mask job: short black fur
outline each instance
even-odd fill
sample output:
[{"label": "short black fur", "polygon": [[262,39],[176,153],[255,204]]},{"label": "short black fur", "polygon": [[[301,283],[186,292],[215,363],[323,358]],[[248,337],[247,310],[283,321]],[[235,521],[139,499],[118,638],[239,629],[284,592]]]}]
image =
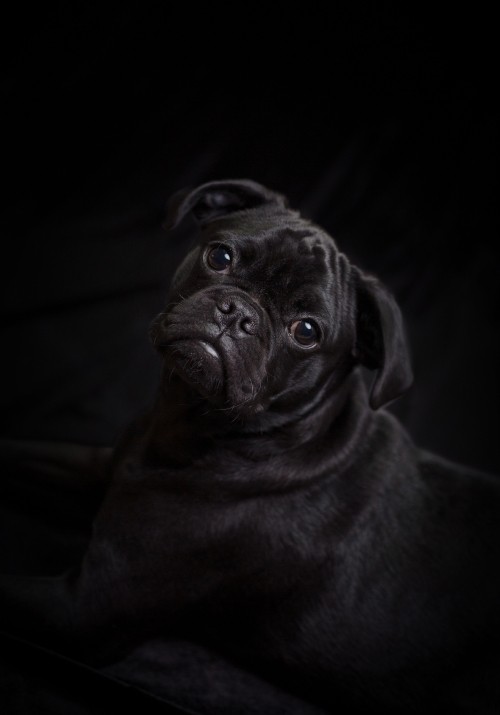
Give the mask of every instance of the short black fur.
[{"label": "short black fur", "polygon": [[[2,613],[7,625],[69,651],[100,662],[114,659],[139,642],[161,635],[183,634],[214,644],[245,664],[336,713],[381,706],[387,712],[487,712],[498,693],[495,679],[500,627],[500,526],[500,485],[498,479],[447,462],[417,448],[394,417],[382,407],[407,390],[412,378],[401,313],[385,286],[350,264],[329,235],[288,207],[283,197],[249,180],[227,180],[180,192],[169,204],[168,226],[174,226],[190,213],[200,222],[200,241],[179,267],[165,308],[151,324],[152,343],[163,354],[165,367],[154,408],[131,425],[114,452],[112,481],[95,522],[92,537],[82,563],[62,578],[39,580],[1,577]],[[312,318],[320,328],[321,342],[310,349],[295,343],[288,327],[294,320]],[[221,274],[207,264],[207,250],[220,244],[231,249],[231,271]],[[364,387],[361,367],[375,372],[369,398]]]}]

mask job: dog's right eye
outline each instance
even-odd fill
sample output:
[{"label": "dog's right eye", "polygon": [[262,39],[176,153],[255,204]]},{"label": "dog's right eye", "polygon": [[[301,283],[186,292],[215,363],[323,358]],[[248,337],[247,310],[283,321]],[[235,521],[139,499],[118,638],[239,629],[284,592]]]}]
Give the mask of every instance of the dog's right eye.
[{"label": "dog's right eye", "polygon": [[206,260],[209,266],[214,270],[221,273],[226,273],[228,272],[232,262],[232,255],[230,249],[223,245],[221,245],[212,248],[208,251]]},{"label": "dog's right eye", "polygon": [[311,348],[316,346],[320,339],[320,331],[316,324],[310,319],[303,319],[301,320],[297,320],[292,323],[289,328],[289,334],[300,346],[307,348]]}]

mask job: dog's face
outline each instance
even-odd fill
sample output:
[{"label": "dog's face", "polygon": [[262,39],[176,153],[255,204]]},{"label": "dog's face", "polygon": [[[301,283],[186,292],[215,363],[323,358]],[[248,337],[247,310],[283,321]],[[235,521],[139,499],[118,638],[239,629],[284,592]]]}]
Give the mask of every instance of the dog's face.
[{"label": "dog's face", "polygon": [[186,257],[174,277],[167,307],[152,323],[152,342],[163,354],[168,366],[216,408],[227,411],[231,418],[249,418],[265,411],[296,413],[308,409],[346,376],[357,362],[378,371],[370,401],[375,408],[399,395],[409,384],[410,375],[399,310],[390,296],[377,282],[366,278],[338,251],[332,237],[287,207],[283,197],[251,181],[210,182],[192,191],[180,193],[171,199],[168,222],[172,227],[191,211],[200,223],[200,242]]}]

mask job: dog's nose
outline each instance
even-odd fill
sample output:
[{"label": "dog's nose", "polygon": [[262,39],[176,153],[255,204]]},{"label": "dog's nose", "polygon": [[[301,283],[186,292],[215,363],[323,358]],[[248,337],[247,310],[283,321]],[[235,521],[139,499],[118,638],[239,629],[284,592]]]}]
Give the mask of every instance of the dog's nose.
[{"label": "dog's nose", "polygon": [[217,299],[215,308],[216,320],[220,327],[224,330],[230,330],[235,337],[244,337],[248,335],[254,335],[258,332],[259,318],[257,310],[242,297],[230,295],[231,296],[222,296]]}]

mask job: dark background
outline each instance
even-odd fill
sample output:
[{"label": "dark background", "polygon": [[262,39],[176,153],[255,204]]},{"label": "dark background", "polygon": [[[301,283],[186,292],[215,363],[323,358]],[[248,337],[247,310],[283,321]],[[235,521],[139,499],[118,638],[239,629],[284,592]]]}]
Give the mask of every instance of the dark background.
[{"label": "dark background", "polygon": [[148,322],[162,306],[168,280],[184,247],[187,228],[170,237],[160,229],[166,199],[175,189],[212,179],[249,177],[287,194],[292,204],[326,227],[353,261],[382,278],[396,294],[405,315],[416,375],[413,391],[395,407],[417,442],[450,457],[485,469],[498,470],[498,289],[495,170],[496,119],[491,18],[467,13],[445,15],[331,7],[327,14],[298,12],[273,18],[249,8],[225,15],[188,7],[185,13],[133,8],[98,14],[77,3],[70,8],[25,14],[7,24],[2,143],[4,198],[2,305],[3,314],[2,433],[15,438],[54,438],[110,445],[133,414],[151,401],[160,369],[147,341]]},{"label": "dark background", "polygon": [[[153,401],[161,364],[148,343],[149,321],[161,310],[170,277],[189,243],[190,223],[169,235],[161,229],[167,197],[180,188],[218,178],[252,178],[288,195],[291,204],[328,229],[352,261],[383,279],[395,294],[405,316],[416,380],[411,391],[392,406],[418,444],[456,461],[500,474],[498,367],[500,363],[498,244],[496,205],[496,84],[493,18],[470,10],[442,13],[331,4],[327,12],[302,7],[271,18],[269,8],[235,7],[224,12],[188,6],[184,11],[131,6],[97,11],[77,2],[55,9],[19,9],[16,17],[5,18],[2,93],[2,302],[1,437],[19,440],[57,440],[111,446],[131,418]],[[10,560],[15,559],[17,540],[9,540]],[[25,532],[23,549],[29,551],[29,532]]]},{"label": "dark background", "polygon": [[3,154],[6,227],[3,234],[4,348],[2,431],[12,437],[52,438],[110,444],[133,414],[151,399],[158,377],[158,364],[147,342],[147,323],[161,307],[169,277],[184,248],[184,233],[169,237],[161,229],[165,200],[176,189],[215,178],[250,177],[287,194],[292,204],[326,227],[353,261],[382,278],[396,294],[406,317],[416,376],[415,388],[396,408],[418,442],[452,458],[489,469],[498,469],[498,288],[496,215],[494,211],[496,123],[492,40],[489,17],[407,13],[343,8],[272,19],[249,9],[224,17],[189,9],[186,14],[133,8],[99,15],[77,3],[69,8],[16,18],[5,28],[10,41],[5,64]]}]

